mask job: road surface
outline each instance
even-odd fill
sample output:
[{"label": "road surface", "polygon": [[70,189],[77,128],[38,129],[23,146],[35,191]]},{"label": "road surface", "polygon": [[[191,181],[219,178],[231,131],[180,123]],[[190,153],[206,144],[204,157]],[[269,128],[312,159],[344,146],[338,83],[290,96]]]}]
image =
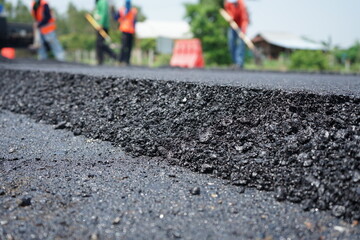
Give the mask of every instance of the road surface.
[{"label": "road surface", "polygon": [[329,239],[354,239],[360,236],[357,222],[359,218],[360,178],[359,168],[360,152],[360,76],[247,72],[229,72],[221,70],[196,70],[93,67],[77,65],[46,63],[25,63],[4,63],[0,65],[0,106],[2,110],[0,116],[1,201],[0,232],[6,239],[28,237],[36,239],[70,238],[111,239],[195,239]]}]

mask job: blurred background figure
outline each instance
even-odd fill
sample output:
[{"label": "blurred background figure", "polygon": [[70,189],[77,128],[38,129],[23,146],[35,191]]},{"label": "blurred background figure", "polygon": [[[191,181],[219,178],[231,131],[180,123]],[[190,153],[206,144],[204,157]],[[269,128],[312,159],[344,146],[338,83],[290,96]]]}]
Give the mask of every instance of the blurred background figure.
[{"label": "blurred background figure", "polygon": [[[95,2],[96,6],[95,8],[94,17],[97,22],[103,29],[107,34],[109,31],[110,26],[110,22],[109,5],[107,0],[96,0]],[[114,59],[118,59],[116,55],[105,42],[105,39],[103,38],[99,32],[97,32],[96,45],[96,56],[98,65],[102,65],[104,61],[104,54],[110,55],[109,56]]]},{"label": "blurred background figure", "polygon": [[34,0],[32,3],[32,7],[31,9],[32,15],[36,22],[34,24],[34,28],[39,29],[40,35],[40,45],[38,49],[38,56],[39,60],[44,60],[48,58],[47,50],[46,43],[52,51],[55,58],[59,61],[65,61],[65,55],[62,47],[60,43],[57,38],[55,30],[56,30],[56,21],[52,13],[48,4],[45,0]]},{"label": "blurred background figure", "polygon": [[121,31],[122,35],[122,39],[121,41],[122,45],[120,54],[119,61],[128,65],[130,64],[131,53],[133,45],[135,33],[135,29],[137,18],[138,10],[134,7],[132,7],[131,0],[126,0],[125,2],[125,6],[121,7],[118,12],[114,12],[114,19],[119,22],[119,30]]},{"label": "blurred background figure", "polygon": [[[246,51],[245,44],[241,38],[239,37],[237,32],[230,27],[229,26],[228,33],[228,40],[229,48],[234,66],[236,68],[241,69],[244,67],[245,57]],[[243,33],[246,34],[247,28],[249,22],[247,10],[245,5],[244,0],[225,0],[224,4],[225,9],[234,20],[237,24]]]}]

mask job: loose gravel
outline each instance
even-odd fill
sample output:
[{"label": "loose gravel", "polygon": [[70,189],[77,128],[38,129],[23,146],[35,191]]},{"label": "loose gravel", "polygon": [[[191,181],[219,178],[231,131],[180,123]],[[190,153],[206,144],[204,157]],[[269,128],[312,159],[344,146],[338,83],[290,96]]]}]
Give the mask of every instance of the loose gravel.
[{"label": "loose gravel", "polygon": [[355,96],[329,95],[301,92],[288,92],[281,90],[271,90],[255,89],[232,86],[222,86],[177,82],[111,77],[104,78],[60,72],[20,71],[2,69],[0,83],[0,104],[1,108],[28,115],[36,119],[55,125],[60,129],[69,129],[76,135],[109,141],[121,147],[128,153],[134,156],[161,157],[171,164],[185,167],[194,171],[211,174],[230,181],[236,186],[253,188],[266,191],[274,191],[276,200],[300,203],[304,210],[329,210],[335,216],[351,221],[360,219],[360,164],[360,98]]}]

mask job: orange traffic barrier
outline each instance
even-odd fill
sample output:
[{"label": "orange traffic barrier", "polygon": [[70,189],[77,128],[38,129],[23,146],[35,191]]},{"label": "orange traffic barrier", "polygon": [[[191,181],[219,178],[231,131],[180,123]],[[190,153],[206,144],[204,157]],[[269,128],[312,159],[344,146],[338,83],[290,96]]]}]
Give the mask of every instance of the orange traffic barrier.
[{"label": "orange traffic barrier", "polygon": [[174,67],[191,68],[203,68],[205,65],[202,49],[201,43],[199,39],[190,39],[188,40],[177,40],[173,51],[173,55],[170,62],[170,65]]},{"label": "orange traffic barrier", "polygon": [[6,58],[11,59],[15,59],[16,55],[15,50],[14,48],[2,48],[1,51],[1,55]]}]

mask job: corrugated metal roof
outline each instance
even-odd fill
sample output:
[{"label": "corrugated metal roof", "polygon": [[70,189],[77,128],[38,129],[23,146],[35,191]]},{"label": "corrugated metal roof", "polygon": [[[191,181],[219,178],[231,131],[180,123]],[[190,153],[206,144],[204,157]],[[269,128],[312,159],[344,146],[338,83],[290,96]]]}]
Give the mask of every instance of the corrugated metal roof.
[{"label": "corrugated metal roof", "polygon": [[191,35],[190,27],[188,23],[183,21],[160,21],[146,20],[145,22],[141,22],[137,23],[136,28],[136,32],[137,38],[143,39],[148,38],[157,38],[161,37],[173,39],[185,39],[192,38],[192,33]]},{"label": "corrugated metal roof", "polygon": [[308,41],[301,37],[290,33],[280,32],[262,32],[256,36],[260,36],[259,35],[269,43],[277,46],[289,49],[306,50],[325,50],[325,48],[323,45],[315,43]]}]

